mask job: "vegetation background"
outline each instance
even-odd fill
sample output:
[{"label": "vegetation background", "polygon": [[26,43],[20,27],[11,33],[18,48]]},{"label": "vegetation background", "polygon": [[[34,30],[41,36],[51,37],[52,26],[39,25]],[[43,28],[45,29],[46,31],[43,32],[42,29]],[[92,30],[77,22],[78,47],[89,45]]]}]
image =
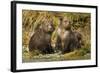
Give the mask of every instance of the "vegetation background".
[{"label": "vegetation background", "polygon": [[[91,14],[89,13],[83,13],[77,12],[79,13],[73,12],[60,12],[46,11],[42,11],[26,10],[22,10],[22,45],[23,47],[22,52],[23,62],[33,62],[48,61],[54,61],[69,60],[81,60],[90,59],[91,57]],[[38,28],[43,22],[44,21],[48,18],[49,19],[53,19],[53,23],[56,30],[57,29],[60,22],[59,19],[60,17],[64,17],[65,15],[70,21],[71,28],[73,31],[77,31],[81,33],[82,35],[82,39],[83,43],[82,48],[81,48],[78,50],[72,51],[74,52],[67,53],[63,55],[60,54],[60,55],[57,53],[49,55],[41,55],[41,54],[37,56],[37,55],[34,54],[33,58],[30,59],[29,57],[30,55],[28,51],[28,46],[30,38],[36,29],[38,29]],[[54,33],[52,35],[52,43],[51,41],[52,47],[55,43],[56,39],[55,30]]]}]

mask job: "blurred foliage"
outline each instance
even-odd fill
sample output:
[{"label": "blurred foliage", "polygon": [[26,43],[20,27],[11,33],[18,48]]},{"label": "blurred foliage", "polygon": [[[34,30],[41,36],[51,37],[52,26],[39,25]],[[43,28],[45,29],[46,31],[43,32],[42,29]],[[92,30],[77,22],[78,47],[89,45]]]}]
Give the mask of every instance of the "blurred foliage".
[{"label": "blurred foliage", "polygon": [[[52,43],[51,41],[52,46],[56,45],[54,44],[56,40],[56,32],[55,32],[58,27],[58,26],[60,23],[59,19],[62,17],[66,16],[70,21],[71,28],[73,31],[77,31],[81,33],[82,34],[82,38],[83,44],[82,48],[80,48],[80,50],[75,51],[69,54],[65,54],[64,56],[65,60],[67,58],[72,59],[76,58],[75,59],[79,58],[81,59],[83,55],[87,55],[85,54],[90,53],[91,49],[91,26],[90,27],[91,23],[91,14],[89,13],[72,12],[60,12],[46,11],[42,11],[26,10],[22,10],[22,43],[24,48],[23,51],[27,51],[28,45],[30,38],[34,33],[36,29],[38,29],[42,24],[43,26],[43,23],[46,19],[51,20],[52,18],[53,22],[54,25],[55,29],[55,30],[52,35]],[[23,52],[23,58],[27,57],[26,56],[25,54],[29,52]]]}]

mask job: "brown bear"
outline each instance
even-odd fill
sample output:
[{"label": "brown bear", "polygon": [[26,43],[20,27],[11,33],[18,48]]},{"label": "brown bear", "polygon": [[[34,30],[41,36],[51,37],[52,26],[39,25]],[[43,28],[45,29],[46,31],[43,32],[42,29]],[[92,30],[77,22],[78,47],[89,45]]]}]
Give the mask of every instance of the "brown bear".
[{"label": "brown bear", "polygon": [[30,53],[32,51],[38,50],[40,52],[38,53],[45,54],[49,54],[54,53],[54,51],[51,46],[51,37],[53,30],[54,32],[53,21],[51,20],[52,21],[48,20],[50,21],[46,20],[43,25],[42,23],[41,26],[36,30],[35,31],[31,38],[30,37],[29,45],[29,49]]},{"label": "brown bear", "polygon": [[81,42],[82,36],[79,32],[73,31],[72,32],[70,22],[67,17],[63,17],[65,18],[61,18],[60,21],[60,25],[58,27],[57,32],[57,36],[56,49],[57,47],[59,51],[60,50],[62,53],[63,54],[64,54],[73,50],[77,48],[80,48],[81,46]]}]

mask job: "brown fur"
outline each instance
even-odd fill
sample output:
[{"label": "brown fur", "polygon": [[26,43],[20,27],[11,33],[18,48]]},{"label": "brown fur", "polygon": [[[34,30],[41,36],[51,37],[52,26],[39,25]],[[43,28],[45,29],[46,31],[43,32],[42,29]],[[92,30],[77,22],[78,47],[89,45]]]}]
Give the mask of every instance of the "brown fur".
[{"label": "brown fur", "polygon": [[49,23],[42,24],[40,28],[35,31],[35,32],[30,39],[29,44],[29,51],[32,51],[37,50],[41,52],[39,53],[46,54],[53,53],[54,52],[52,48],[50,42],[51,44],[51,35],[54,29],[52,23],[51,22],[47,22]]},{"label": "brown fur", "polygon": [[61,21],[61,22],[58,28],[57,33],[57,38],[56,47],[63,52],[61,53],[63,54],[69,52],[77,48],[80,48],[81,46],[81,42],[80,42],[82,37],[80,33],[75,31],[73,31],[71,30],[71,26],[68,19],[65,17],[59,21]]}]

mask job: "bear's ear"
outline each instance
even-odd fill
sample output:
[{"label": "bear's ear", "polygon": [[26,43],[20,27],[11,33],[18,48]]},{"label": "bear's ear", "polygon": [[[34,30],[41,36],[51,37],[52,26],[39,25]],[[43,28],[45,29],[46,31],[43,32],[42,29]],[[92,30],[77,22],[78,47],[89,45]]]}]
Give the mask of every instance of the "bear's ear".
[{"label": "bear's ear", "polygon": [[59,17],[60,22],[62,22],[63,18],[64,17]]}]

